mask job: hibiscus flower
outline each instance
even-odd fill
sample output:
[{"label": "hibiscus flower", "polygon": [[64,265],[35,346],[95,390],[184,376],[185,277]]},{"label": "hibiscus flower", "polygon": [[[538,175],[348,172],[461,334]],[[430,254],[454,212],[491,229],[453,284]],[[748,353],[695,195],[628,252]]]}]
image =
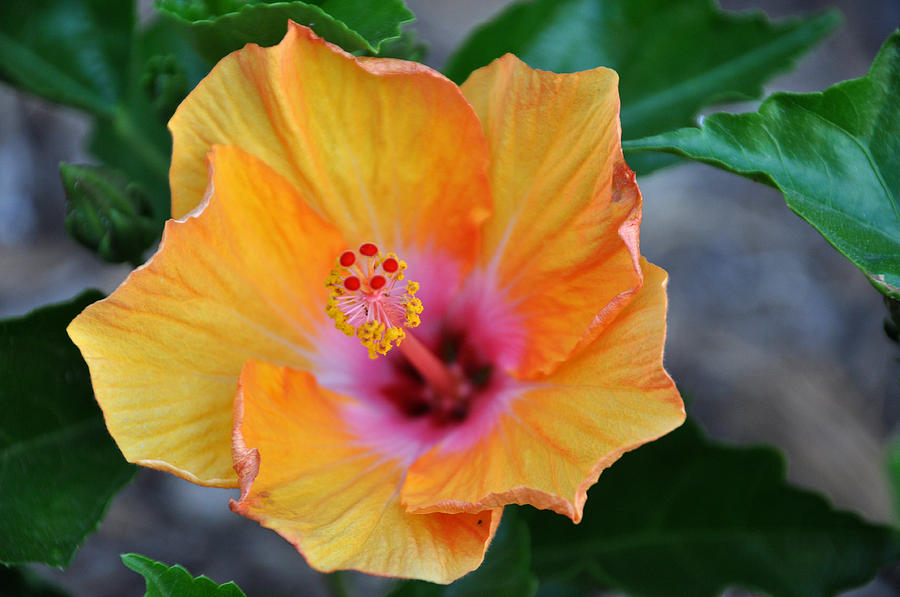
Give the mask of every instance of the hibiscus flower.
[{"label": "hibiscus flower", "polygon": [[351,56],[292,23],[284,40],[272,49],[250,45],[224,58],[180,106],[173,118],[172,213],[157,253],[106,299],[87,308],[68,329],[84,356],[109,430],[127,460],[209,486],[241,487],[232,509],[282,534],[317,570],[355,569],[374,574],[450,582],[479,566],[506,504],[529,504],[581,520],[587,490],[622,453],[670,431],[684,420],[683,402],[662,365],[666,307],[665,272],[641,259],[638,244],[642,198],[621,151],[616,73],[605,68],[563,75],[533,70],[510,54],[475,72],[461,88],[421,63]]}]

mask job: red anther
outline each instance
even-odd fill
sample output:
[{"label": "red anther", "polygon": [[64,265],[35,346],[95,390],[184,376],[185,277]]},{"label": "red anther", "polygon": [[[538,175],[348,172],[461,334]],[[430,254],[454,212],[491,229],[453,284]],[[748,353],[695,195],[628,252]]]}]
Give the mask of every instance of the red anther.
[{"label": "red anther", "polygon": [[377,246],[371,243],[365,243],[359,248],[359,252],[363,255],[369,257],[375,256],[378,252]]},{"label": "red anther", "polygon": [[339,261],[340,265],[344,267],[348,267],[354,264],[356,259],[355,254],[351,251],[346,251],[340,255]]},{"label": "red anther", "polygon": [[389,273],[393,273],[397,271],[399,267],[397,260],[393,258],[388,258],[382,263],[382,267],[385,272]]},{"label": "red anther", "polygon": [[378,290],[383,287],[384,287],[386,283],[386,279],[380,275],[376,275],[371,278],[369,283],[371,288],[374,290]]},{"label": "red anther", "polygon": [[359,279],[354,276],[350,276],[344,280],[344,287],[350,291],[354,291],[359,290],[361,284]]}]

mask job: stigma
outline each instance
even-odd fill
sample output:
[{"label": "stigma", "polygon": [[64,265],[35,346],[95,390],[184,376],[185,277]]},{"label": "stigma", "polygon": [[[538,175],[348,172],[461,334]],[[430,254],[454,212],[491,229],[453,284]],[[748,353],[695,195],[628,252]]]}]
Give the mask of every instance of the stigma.
[{"label": "stigma", "polygon": [[325,312],[334,320],[336,328],[348,336],[358,338],[372,359],[385,354],[395,346],[399,345],[406,336],[404,329],[418,326],[420,322],[419,316],[423,309],[421,301],[415,295],[419,288],[418,282],[403,280],[407,264],[392,253],[382,254],[374,243],[363,243],[356,252],[348,250],[338,256],[334,268],[326,280],[326,286],[330,291]]}]

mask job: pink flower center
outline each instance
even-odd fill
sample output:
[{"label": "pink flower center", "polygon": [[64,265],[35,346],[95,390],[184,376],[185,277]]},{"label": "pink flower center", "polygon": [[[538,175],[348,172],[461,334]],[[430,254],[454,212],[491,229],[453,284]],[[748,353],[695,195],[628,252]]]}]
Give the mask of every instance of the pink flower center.
[{"label": "pink flower center", "polygon": [[421,339],[408,329],[419,326],[422,303],[415,295],[419,288],[417,282],[403,281],[407,264],[392,253],[383,255],[373,243],[363,243],[357,251],[345,251],[339,257],[325,285],[331,290],[326,311],[334,319],[335,327],[349,336],[356,336],[368,350],[368,356],[374,359],[396,347],[399,351],[389,359],[387,375],[362,381],[407,420],[421,422],[434,429],[445,428],[465,421],[478,401],[492,392],[492,383],[501,376],[494,375],[494,365],[489,356],[480,352],[471,333],[444,331],[429,325]]},{"label": "pink flower center", "polygon": [[[329,334],[315,373],[322,386],[358,399],[345,408],[344,417],[359,438],[377,451],[411,462],[440,441],[459,450],[479,439],[523,388],[509,373],[520,360],[523,343],[521,324],[504,295],[496,290],[493,278],[478,269],[464,272],[455,258],[441,253],[410,251],[409,270],[423,283],[419,294],[425,309],[421,324],[413,330],[406,326],[403,339],[385,357],[372,359],[341,334]],[[343,269],[329,287],[342,287],[349,292],[366,292],[366,280],[370,278],[365,250],[343,256]],[[377,267],[374,261],[372,275],[383,275],[389,288],[392,265]],[[348,291],[344,282],[351,275],[361,280],[358,291]],[[347,306],[343,316],[353,316],[352,307]],[[395,257],[399,270],[406,265]]]}]

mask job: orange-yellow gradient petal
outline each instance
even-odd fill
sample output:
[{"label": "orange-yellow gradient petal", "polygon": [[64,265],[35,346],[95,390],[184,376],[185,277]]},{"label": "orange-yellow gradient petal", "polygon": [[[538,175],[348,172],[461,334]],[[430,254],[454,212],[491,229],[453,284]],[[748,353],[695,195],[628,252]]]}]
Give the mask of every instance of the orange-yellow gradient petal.
[{"label": "orange-yellow gradient petal", "polygon": [[467,514],[408,514],[399,502],[399,489],[405,470],[404,463],[380,455],[363,445],[343,423],[342,409],[353,407],[353,399],[318,387],[311,374],[250,360],[242,373],[234,413],[234,460],[241,479],[242,497],[232,503],[232,509],[278,532],[296,547],[317,570],[354,569],[378,575],[418,578],[441,583],[450,582],[479,566],[500,518],[501,510]]},{"label": "orange-yellow gradient petal", "polygon": [[645,282],[643,288],[595,340],[547,377],[538,381],[511,403],[509,412],[501,416],[495,427],[468,450],[449,452],[439,445],[413,463],[400,495],[411,512],[447,512],[473,511],[508,503],[531,504],[539,508],[550,509],[580,522],[587,489],[595,483],[602,470],[612,464],[622,453],[657,438],[683,423],[685,415],[680,395],[662,366],[666,303],[666,272],[644,261]]},{"label": "orange-yellow gradient petal", "polygon": [[641,198],[632,173],[623,160],[620,143],[618,79],[614,71],[603,68],[572,74],[558,74],[534,70],[510,54],[473,73],[461,88],[482,121],[492,155],[489,171],[494,200],[494,213],[484,229],[482,260],[514,305],[526,329],[523,357],[518,370],[521,378],[549,372],[573,350],[589,327],[595,335],[640,286],[638,235],[641,213]]},{"label": "orange-yellow gradient petal", "polygon": [[241,368],[249,357],[306,367],[315,349],[313,332],[328,323],[322,309],[326,299],[323,281],[344,243],[337,231],[310,210],[293,188],[261,161],[232,147],[217,147],[210,158],[210,197],[204,210],[181,221],[168,221],[158,253],[144,266],[134,271],[110,297],[87,308],[67,330],[89,364],[95,394],[103,410],[109,430],[128,461],[166,470],[202,484],[236,486],[231,457],[232,404]]},{"label": "orange-yellow gradient petal", "polygon": [[175,218],[187,212],[201,200],[205,183],[204,157],[212,144],[235,145],[260,158],[292,184],[316,211],[339,228],[350,242],[374,241],[388,251],[414,247],[454,247],[463,262],[474,260],[480,223],[489,215],[490,193],[486,177],[487,147],[478,119],[456,85],[429,68],[400,61],[359,60],[318,38],[308,29],[292,23],[282,43],[269,49],[251,45],[224,58],[178,108],[169,125],[174,141],[171,181]]}]

